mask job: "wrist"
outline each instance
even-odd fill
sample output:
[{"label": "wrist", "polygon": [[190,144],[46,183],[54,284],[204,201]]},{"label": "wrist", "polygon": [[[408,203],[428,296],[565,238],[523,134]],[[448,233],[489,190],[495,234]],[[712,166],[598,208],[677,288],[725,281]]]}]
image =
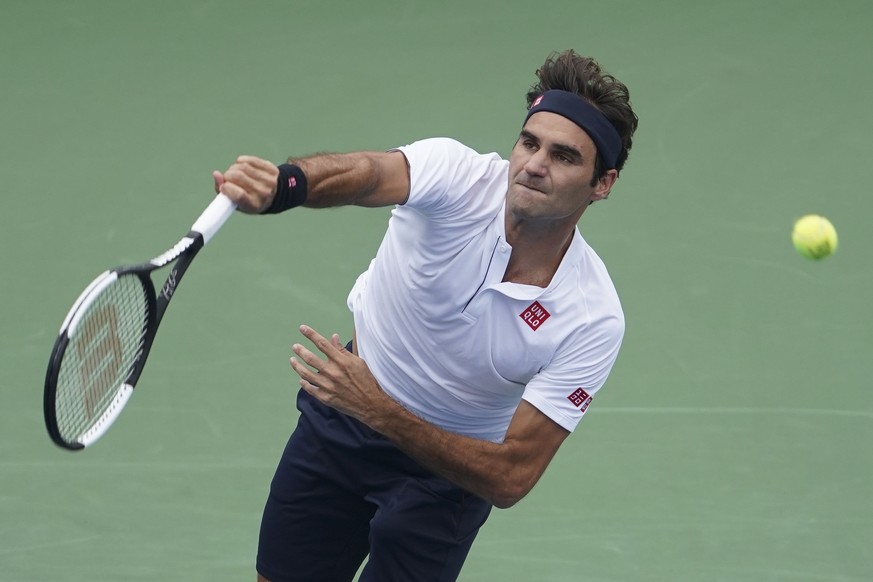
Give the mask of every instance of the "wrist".
[{"label": "wrist", "polygon": [[417,422],[421,422],[420,418],[415,415],[389,395],[382,390],[380,398],[382,402],[373,407],[369,416],[364,422],[373,430],[394,441],[402,441],[404,436]]},{"label": "wrist", "polygon": [[279,174],[277,178],[276,193],[270,206],[263,210],[260,214],[276,214],[304,204],[306,201],[308,192],[306,175],[298,165],[286,163],[278,166]]}]

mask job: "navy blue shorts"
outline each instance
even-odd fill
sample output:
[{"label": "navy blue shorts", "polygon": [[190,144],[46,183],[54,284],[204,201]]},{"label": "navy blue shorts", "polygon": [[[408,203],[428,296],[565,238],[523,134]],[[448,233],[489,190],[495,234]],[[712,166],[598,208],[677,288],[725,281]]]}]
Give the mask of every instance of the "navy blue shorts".
[{"label": "navy blue shorts", "polygon": [[478,530],[487,518],[492,505],[422,467],[380,434],[352,418],[326,406],[301,390],[297,402],[301,415],[276,470],[262,520],[256,570],[272,582],[344,582],[351,581],[366,557],[370,555],[359,581],[443,582],[456,580]]}]

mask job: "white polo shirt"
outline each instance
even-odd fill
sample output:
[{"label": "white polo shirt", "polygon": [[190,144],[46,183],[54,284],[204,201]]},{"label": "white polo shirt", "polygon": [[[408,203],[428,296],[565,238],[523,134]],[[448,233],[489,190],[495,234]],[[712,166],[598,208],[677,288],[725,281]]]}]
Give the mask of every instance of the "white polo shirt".
[{"label": "white polo shirt", "polygon": [[455,140],[435,137],[400,148],[409,162],[411,186],[408,202],[393,209],[387,231],[376,256],[349,293],[348,304],[353,313],[359,352],[383,389],[413,413],[448,431],[500,443],[522,397],[569,432],[576,427],[596,392],[602,387],[617,356],[624,331],[624,319],[617,293],[601,260],[577,231],[548,288],[502,282],[512,249],[506,241],[504,215],[509,163],[494,153],[481,155]]}]

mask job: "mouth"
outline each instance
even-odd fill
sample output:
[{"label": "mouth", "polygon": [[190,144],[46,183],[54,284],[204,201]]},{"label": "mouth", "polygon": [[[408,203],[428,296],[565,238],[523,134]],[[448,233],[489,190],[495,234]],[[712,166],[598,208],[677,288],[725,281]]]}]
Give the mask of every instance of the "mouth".
[{"label": "mouth", "polygon": [[527,181],[523,180],[515,180],[515,184],[529,190],[540,193],[544,193],[542,189],[539,188],[533,184]]}]

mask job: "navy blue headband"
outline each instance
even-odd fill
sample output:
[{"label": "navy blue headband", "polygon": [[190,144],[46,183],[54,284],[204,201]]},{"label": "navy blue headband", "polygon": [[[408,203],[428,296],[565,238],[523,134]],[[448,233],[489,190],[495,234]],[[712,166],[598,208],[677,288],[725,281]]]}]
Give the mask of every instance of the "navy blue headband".
[{"label": "navy blue headband", "polygon": [[622,141],[616,129],[600,111],[583,98],[573,93],[560,90],[549,90],[535,99],[530,108],[525,119],[525,124],[534,113],[546,111],[558,114],[572,121],[586,132],[592,140],[608,169],[615,169],[622,147]]}]

